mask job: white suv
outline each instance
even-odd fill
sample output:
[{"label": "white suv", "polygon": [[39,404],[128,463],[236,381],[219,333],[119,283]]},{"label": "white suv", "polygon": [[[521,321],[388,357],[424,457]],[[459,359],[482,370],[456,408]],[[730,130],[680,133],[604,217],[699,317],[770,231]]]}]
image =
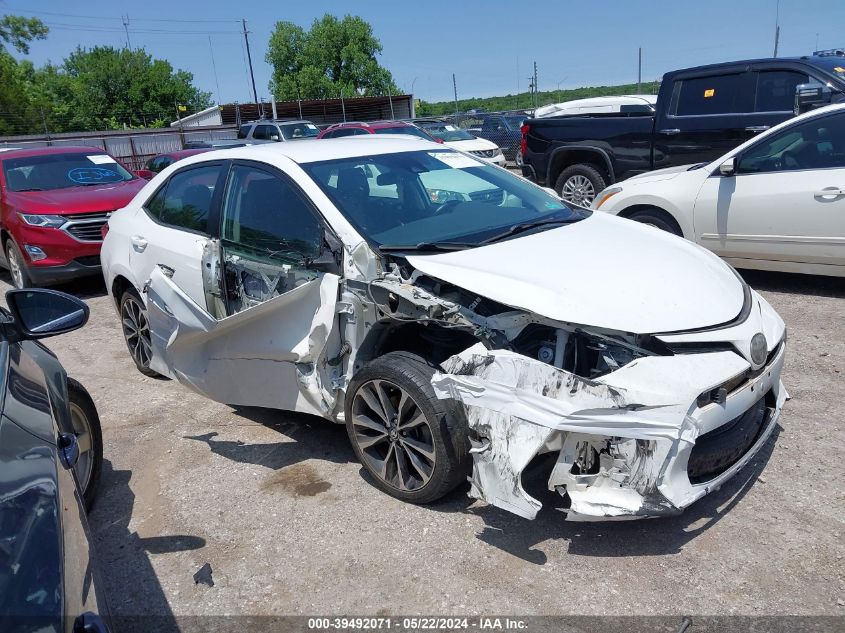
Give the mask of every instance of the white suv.
[{"label": "white suv", "polygon": [[379,488],[403,500],[420,503],[436,500],[471,475],[470,495],[532,519],[542,504],[522,489],[521,472],[538,453],[558,455],[547,484],[569,500],[568,518],[640,517],[675,513],[722,484],[750,460],[774,429],[787,394],[779,380],[785,352],[785,325],[771,307],[718,258],[689,242],[635,223],[568,207],[547,191],[474,157],[417,138],[349,138],[313,143],[274,144],[209,152],[182,160],[159,173],[128,206],[111,215],[102,251],[103,272],[118,309],[128,349],[141,372],[163,374],[219,402],[308,412],[345,424],[356,454]]}]

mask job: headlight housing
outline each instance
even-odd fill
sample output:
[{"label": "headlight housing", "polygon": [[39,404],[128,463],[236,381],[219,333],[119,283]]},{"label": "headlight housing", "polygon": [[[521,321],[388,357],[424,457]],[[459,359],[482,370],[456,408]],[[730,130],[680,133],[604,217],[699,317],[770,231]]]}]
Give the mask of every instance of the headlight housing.
[{"label": "headlight housing", "polygon": [[52,215],[27,214],[19,213],[20,218],[28,225],[46,228],[58,228],[65,224],[66,218],[62,216]]},{"label": "headlight housing", "polygon": [[597,210],[612,197],[622,191],[622,187],[615,186],[606,188],[599,193],[594,199],[591,208]]}]

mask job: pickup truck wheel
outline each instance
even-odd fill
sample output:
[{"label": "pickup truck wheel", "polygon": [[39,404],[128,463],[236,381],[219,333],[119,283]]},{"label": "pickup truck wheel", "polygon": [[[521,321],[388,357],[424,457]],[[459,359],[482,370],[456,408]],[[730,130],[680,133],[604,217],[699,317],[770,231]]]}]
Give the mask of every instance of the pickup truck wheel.
[{"label": "pickup truck wheel", "polygon": [[470,462],[467,423],[461,408],[436,397],[430,382],[435,368],[417,355],[406,352],[390,352],[373,360],[356,374],[350,383],[345,402],[346,429],[355,453],[376,487],[396,498],[411,503],[430,503],[444,496],[465,480]]},{"label": "pickup truck wheel", "polygon": [[593,166],[586,164],[576,164],[568,167],[561,172],[555,184],[555,189],[560,197],[565,201],[581,207],[589,207],[597,194],[607,186],[604,176]]},{"label": "pickup truck wheel", "polygon": [[660,229],[678,236],[683,237],[682,231],[676,220],[667,212],[657,208],[650,208],[637,211],[627,216],[628,218],[654,227]]}]

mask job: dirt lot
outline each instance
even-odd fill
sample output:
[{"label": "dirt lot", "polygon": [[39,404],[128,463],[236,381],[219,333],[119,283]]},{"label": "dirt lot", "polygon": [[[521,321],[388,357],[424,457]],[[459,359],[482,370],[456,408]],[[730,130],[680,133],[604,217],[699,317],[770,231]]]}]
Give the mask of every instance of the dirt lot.
[{"label": "dirt lot", "polygon": [[[234,409],[202,399],[174,382],[147,378],[136,371],[125,349],[114,310],[98,279],[62,288],[86,298],[93,312],[85,329],[49,341],[70,374],[85,383],[96,401],[104,428],[106,462],[100,497],[90,518],[112,611],[121,615],[302,614],[685,614],[845,614],[845,577],[842,542],[845,531],[845,462],[845,280],[748,272],[747,278],[785,318],[790,332],[784,381],[793,399],[787,404],[776,437],[759,458],[726,486],[673,519],[609,524],[567,524],[551,495],[536,522],[527,521],[467,498],[463,487],[437,506],[415,507],[397,501],[369,486],[340,426],[307,416],[252,409]],[[194,583],[193,574],[209,562],[215,586]]]}]

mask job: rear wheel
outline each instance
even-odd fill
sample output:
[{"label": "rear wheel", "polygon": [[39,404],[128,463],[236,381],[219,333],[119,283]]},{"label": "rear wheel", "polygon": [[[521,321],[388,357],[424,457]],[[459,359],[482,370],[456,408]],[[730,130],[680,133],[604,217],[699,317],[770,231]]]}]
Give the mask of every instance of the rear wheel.
[{"label": "rear wheel", "polygon": [[97,489],[99,484],[103,460],[103,445],[101,425],[95,405],[87,391],[78,381],[68,377],[68,395],[71,423],[79,450],[79,455],[74,468],[80,491],[83,497],[86,509],[90,510],[93,504]]},{"label": "rear wheel", "polygon": [[439,499],[465,480],[469,463],[467,425],[462,410],[436,397],[429,381],[436,370],[419,356],[406,352],[391,352],[374,360],[356,374],[347,393],[345,412],[347,432],[356,455],[378,488],[399,499],[414,503],[427,503]]},{"label": "rear wheel", "polygon": [[583,207],[589,207],[598,193],[606,187],[605,177],[594,167],[588,164],[576,164],[568,167],[561,172],[555,184],[555,189],[560,197],[566,202]]},{"label": "rear wheel", "polygon": [[33,287],[34,285],[30,276],[23,256],[13,239],[9,238],[7,242],[5,252],[10,274],[14,287],[20,289],[28,287]]},{"label": "rear wheel", "polygon": [[627,216],[628,218],[668,232],[678,236],[683,236],[681,229],[677,222],[669,213],[658,208],[650,208],[637,211]]},{"label": "rear wheel", "polygon": [[152,357],[151,339],[146,307],[140,296],[134,288],[129,288],[122,295],[120,305],[120,314],[123,334],[130,354],[138,369],[143,374],[149,376],[157,376],[160,375],[149,367]]}]

